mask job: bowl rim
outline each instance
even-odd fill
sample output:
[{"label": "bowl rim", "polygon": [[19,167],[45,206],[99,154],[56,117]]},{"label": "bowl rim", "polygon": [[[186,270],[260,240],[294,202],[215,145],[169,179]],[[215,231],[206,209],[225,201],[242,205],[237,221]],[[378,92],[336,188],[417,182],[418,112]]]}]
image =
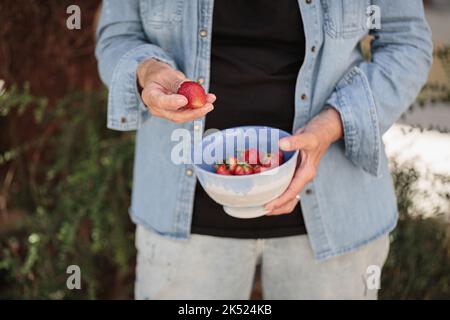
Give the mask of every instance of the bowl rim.
[{"label": "bowl rim", "polygon": [[[243,179],[251,177],[255,177],[263,175],[268,175],[264,172],[268,172],[276,168],[280,168],[292,161],[295,157],[296,160],[298,157],[299,150],[296,150],[290,159],[281,165],[263,172],[247,175],[221,175],[216,173],[210,172],[200,167],[199,164],[193,164],[194,168],[194,171],[198,170],[208,175],[215,177],[221,177],[227,179]],[[207,136],[202,138],[202,140],[198,143],[202,144],[204,139],[211,136],[221,134],[227,130],[239,129],[244,128],[267,128],[273,130],[277,130],[287,134],[288,136],[292,136],[292,134],[280,129],[267,126],[254,126],[248,125],[246,126],[241,126],[228,128],[218,131]]]}]

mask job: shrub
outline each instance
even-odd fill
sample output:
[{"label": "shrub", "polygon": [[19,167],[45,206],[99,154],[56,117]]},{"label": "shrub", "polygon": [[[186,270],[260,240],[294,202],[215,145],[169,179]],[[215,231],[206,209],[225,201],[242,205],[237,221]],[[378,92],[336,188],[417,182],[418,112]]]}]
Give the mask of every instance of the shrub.
[{"label": "shrub", "polygon": [[[43,99],[32,97],[27,88],[22,92],[13,87],[0,97],[1,114],[15,120],[9,123],[10,131],[14,136],[14,122],[25,119],[28,113],[33,112],[33,122],[37,124],[39,135],[31,141],[20,141],[10,150],[0,155],[0,163],[6,173],[13,176],[8,192],[4,195],[9,201],[8,207],[15,209],[3,212],[0,233],[0,296],[4,298],[109,298],[130,297],[134,277],[132,267],[134,259],[133,240],[133,229],[127,214],[129,200],[132,162],[134,150],[133,134],[122,134],[105,129],[105,93],[76,93],[66,97],[50,108]],[[67,277],[66,268],[71,264],[79,265],[82,273],[82,290],[67,290],[65,282]]]},{"label": "shrub", "polygon": [[[414,205],[413,198],[420,192],[415,186],[420,174],[412,167],[400,167],[394,162],[392,168],[392,172],[397,195],[399,211],[399,219],[398,226],[391,235],[391,248],[388,259],[384,267],[382,275],[382,284],[379,298],[386,299],[450,299],[450,250],[449,225],[445,218],[446,213],[448,218],[448,211],[430,218],[424,218]],[[449,200],[449,194],[441,195]]]}]

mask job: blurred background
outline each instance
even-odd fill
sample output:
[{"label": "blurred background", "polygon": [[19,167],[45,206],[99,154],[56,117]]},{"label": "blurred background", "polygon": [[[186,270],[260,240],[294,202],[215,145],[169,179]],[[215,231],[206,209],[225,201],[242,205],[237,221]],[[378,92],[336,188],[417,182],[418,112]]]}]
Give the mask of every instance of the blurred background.
[{"label": "blurred background", "polygon": [[[83,1],[79,0],[0,0],[0,299],[23,298],[54,299],[127,299],[133,297],[134,271],[134,227],[129,220],[127,211],[129,203],[134,145],[134,134],[106,130],[106,91],[99,81],[94,53],[94,27],[100,0]],[[433,34],[435,57],[429,81],[409,110],[383,137],[390,160],[400,213],[399,225],[391,236],[391,251],[382,276],[380,299],[450,299],[450,31],[450,0],[431,0],[426,2],[426,12]],[[66,268],[74,264],[80,266],[82,273],[82,290],[68,290]],[[67,7],[73,3],[81,8],[81,30],[67,30]],[[261,298],[261,285],[257,275],[253,299]],[[361,46],[366,51],[371,41],[364,41]]]}]

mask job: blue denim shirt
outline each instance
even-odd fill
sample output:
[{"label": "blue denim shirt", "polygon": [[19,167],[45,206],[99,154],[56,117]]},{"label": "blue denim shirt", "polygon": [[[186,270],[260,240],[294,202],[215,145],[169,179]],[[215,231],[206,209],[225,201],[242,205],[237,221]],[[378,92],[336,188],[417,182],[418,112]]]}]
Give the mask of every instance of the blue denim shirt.
[{"label": "blue denim shirt", "polygon": [[[391,231],[396,226],[397,210],[395,195],[381,136],[411,104],[427,78],[432,58],[432,47],[430,31],[425,19],[422,0],[299,0],[306,40],[306,55],[298,76],[295,95],[295,113],[293,131],[304,125],[328,104],[334,106],[341,114],[345,138],[331,146],[322,159],[315,179],[307,185],[301,195],[301,204],[311,245],[316,258],[321,260],[353,250]],[[189,237],[196,180],[190,165],[177,165],[170,160],[171,150],[177,142],[171,140],[172,130],[183,127],[191,131],[203,129],[192,122],[179,124],[151,115],[141,101],[136,85],[136,68],[141,61],[153,57],[165,62],[182,71],[192,80],[202,79],[206,90],[209,85],[213,0],[104,0],[98,29],[96,50],[101,78],[109,89],[107,127],[116,130],[137,130],[132,201],[130,212],[133,221],[161,234],[178,239],[185,239]],[[377,5],[381,14],[381,29],[368,29],[366,12],[369,5]],[[359,41],[370,33],[373,37],[371,62],[364,61],[359,47]]]}]

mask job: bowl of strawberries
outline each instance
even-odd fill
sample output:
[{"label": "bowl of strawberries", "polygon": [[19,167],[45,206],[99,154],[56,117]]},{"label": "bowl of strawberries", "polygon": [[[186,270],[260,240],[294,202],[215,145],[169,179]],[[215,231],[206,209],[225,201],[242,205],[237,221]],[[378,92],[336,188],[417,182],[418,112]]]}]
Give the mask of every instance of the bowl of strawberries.
[{"label": "bowl of strawberries", "polygon": [[242,218],[255,218],[267,214],[264,205],[280,195],[285,191],[291,181],[297,165],[298,151],[286,152],[279,149],[278,143],[280,139],[291,135],[283,130],[261,126],[247,126],[227,129],[206,136],[194,146],[193,154],[194,170],[201,185],[212,199],[223,206],[225,212],[233,217]]}]

